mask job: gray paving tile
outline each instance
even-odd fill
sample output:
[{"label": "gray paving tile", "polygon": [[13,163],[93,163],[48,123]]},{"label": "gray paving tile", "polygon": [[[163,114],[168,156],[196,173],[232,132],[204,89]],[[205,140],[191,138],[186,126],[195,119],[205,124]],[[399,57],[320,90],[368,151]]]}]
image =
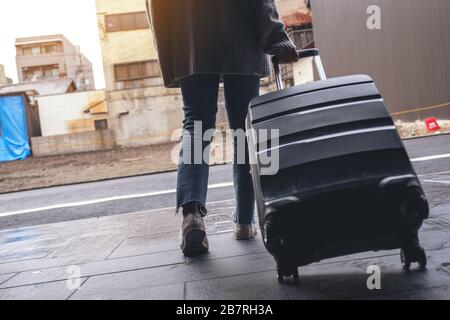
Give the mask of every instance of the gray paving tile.
[{"label": "gray paving tile", "polygon": [[95,255],[78,255],[76,256],[68,256],[60,258],[50,258],[48,257],[40,259],[33,259],[20,261],[16,261],[5,263],[0,263],[0,274],[7,273],[11,273],[28,271],[32,271],[50,268],[62,267],[70,265],[77,265],[92,262],[94,261],[105,260],[96,258]]},{"label": "gray paving tile", "polygon": [[[437,265],[442,266],[450,270],[449,266],[450,266],[450,248],[444,248],[441,250],[427,252],[427,256],[432,258],[432,261],[437,264]],[[450,271],[448,272],[450,276]]]},{"label": "gray paving tile", "polygon": [[288,298],[287,292],[290,288],[279,283],[275,275],[274,271],[265,272],[229,277],[192,282],[186,283],[186,299],[189,300],[283,300]]},{"label": "gray paving tile", "polygon": [[432,215],[433,216],[449,215],[450,213],[450,205],[448,204],[443,204],[435,206],[431,209]]},{"label": "gray paving tile", "polygon": [[[437,205],[433,208],[431,220],[427,221],[421,234],[422,243],[428,251],[430,266],[428,272],[422,273],[414,271],[407,275],[401,270],[398,251],[369,252],[326,260],[320,263],[301,268],[301,282],[299,286],[280,286],[276,279],[274,259],[265,251],[260,235],[255,241],[241,242],[234,241],[231,233],[215,234],[232,226],[226,220],[232,211],[233,203],[210,205],[210,214],[206,220],[211,246],[210,254],[193,259],[184,259],[179,249],[178,230],[181,216],[174,216],[173,211],[127,214],[12,230],[0,231],[0,289],[0,298],[47,299],[66,299],[72,292],[65,287],[66,265],[80,265],[83,277],[90,277],[73,299],[179,299],[185,281],[187,299],[341,299],[364,298],[376,299],[381,297],[413,299],[427,296],[426,292],[438,298],[447,294],[450,283],[450,206],[438,203],[443,196],[441,190],[432,197]],[[382,270],[382,292],[372,292],[366,288],[366,269],[369,264],[378,264]],[[20,273],[11,278],[16,272]]]},{"label": "gray paving tile", "polygon": [[[390,295],[406,295],[411,292],[421,291],[426,292],[431,288],[445,284],[450,287],[450,277],[438,271],[436,263],[432,263],[428,272],[412,271],[410,274],[403,272],[398,257],[385,257],[381,259],[367,259],[350,262],[327,264],[316,264],[300,268],[300,283],[295,285],[287,280],[288,285],[279,285],[274,271],[212,279],[202,281],[190,282],[186,284],[186,299],[240,299],[244,300],[287,299],[301,300],[306,299],[359,299],[363,297],[374,299]],[[368,277],[367,268],[371,265],[378,265],[382,272],[382,291],[370,291],[366,285]],[[445,291],[435,293],[440,295]]]},{"label": "gray paving tile", "polygon": [[[75,290],[69,290],[64,280],[59,282],[55,282],[43,284],[27,286],[5,289],[0,289],[0,300],[64,300],[68,298],[73,294]],[[83,282],[86,279],[82,279]]]},{"label": "gray paving tile", "polygon": [[[152,268],[165,265],[170,265],[184,263],[185,259],[180,252],[176,251],[177,252],[165,252],[142,256],[99,261],[85,264],[77,265],[81,270],[81,276],[84,277],[135,270]],[[70,275],[67,271],[67,266],[61,267],[22,272],[10,280],[3,283],[0,288],[4,288],[42,283],[67,279]]]},{"label": "gray paving tile", "polygon": [[[87,295],[102,292],[121,290],[130,290],[147,287],[186,282],[204,281],[205,285],[197,284],[190,284],[192,297],[196,291],[199,296],[207,292],[220,290],[216,283],[228,283],[229,277],[238,277],[237,281],[232,281],[225,293],[219,292],[216,299],[220,299],[235,288],[235,294],[239,296],[242,288],[248,288],[242,291],[243,298],[255,299],[260,297],[259,291],[253,293],[251,289],[255,284],[251,277],[241,275],[270,271],[264,274],[270,278],[260,283],[269,287],[276,281],[275,266],[271,257],[267,254],[262,254],[212,260],[193,260],[189,264],[163,268],[126,272],[121,274],[92,277],[86,282],[84,289]],[[430,267],[428,272],[422,273],[414,271],[407,275],[402,270],[398,255],[379,258],[375,257],[359,260],[325,264],[317,264],[301,268],[301,291],[284,291],[290,299],[322,298],[329,299],[348,299],[380,294],[380,292],[371,293],[366,286],[367,276],[367,267],[371,265],[377,265],[381,268],[383,275],[383,293],[395,293],[401,290],[406,292],[440,286],[445,283],[450,284],[450,276],[438,271],[439,265],[430,256]],[[285,298],[283,291],[275,294]],[[437,250],[436,256],[443,256]],[[219,281],[218,278],[227,278]]]},{"label": "gray paving tile", "polygon": [[204,260],[218,259],[236,256],[253,255],[258,254],[267,253],[262,240],[259,233],[255,240],[245,241],[238,241],[234,239],[232,233],[224,233],[226,234],[215,235],[209,236],[210,246],[211,249],[209,254],[205,256],[199,258],[196,260],[206,259]]},{"label": "gray paving tile", "polygon": [[[36,259],[44,258],[50,255],[52,252],[51,250],[41,249],[36,250],[34,249],[26,249],[28,250],[12,251],[11,252],[1,255],[0,256],[0,263],[17,262]],[[0,271],[1,273],[1,268]]]},{"label": "gray paving tile", "polygon": [[154,235],[148,236],[134,237],[130,237],[121,242],[121,243],[114,251],[108,258],[117,258],[148,254],[165,251],[176,250],[180,249],[178,237],[178,233],[169,233],[155,237]]},{"label": "gray paving tile", "polygon": [[376,299],[383,300],[450,300],[450,286],[442,286],[444,287],[431,288],[431,289],[416,291],[418,292],[410,292],[397,294],[387,295],[376,297]]},{"label": "gray paving tile", "polygon": [[132,271],[108,275],[92,277],[84,284],[83,289],[85,295],[101,294],[109,292],[128,290],[158,286],[185,283],[183,282],[230,276],[254,272],[272,270],[274,267],[272,259],[268,254],[259,254],[242,257],[236,257],[213,260],[193,260],[185,264],[176,265],[151,269]]},{"label": "gray paving tile", "polygon": [[[450,286],[450,276],[446,275],[439,271],[439,267],[432,257],[429,258],[430,262],[428,271],[424,272],[414,269],[409,273],[405,273],[402,269],[398,257],[392,256],[381,259],[373,258],[375,259],[358,260],[348,263],[339,263],[331,265],[311,265],[300,269],[301,276],[300,291],[294,293],[290,292],[289,299],[303,298],[316,299],[359,299],[363,297],[374,298],[388,294],[395,294],[425,290],[439,286],[446,285]],[[366,283],[368,278],[367,267],[371,265],[376,265],[380,267],[381,271],[381,282],[382,290],[378,290],[372,291],[367,289]]]},{"label": "gray paving tile", "polygon": [[[139,237],[129,238],[122,242],[120,246],[113,253],[110,258],[124,257],[143,254],[149,254],[157,252],[172,250],[173,251],[180,251],[180,241],[177,234],[169,233],[171,234],[164,235],[164,238],[144,237]],[[231,233],[226,233],[224,234],[219,234],[209,235],[208,238],[210,243],[211,253],[199,259],[213,259],[229,257],[239,255],[262,253],[266,252],[266,251],[259,235],[254,241],[235,241]]]},{"label": "gray paving tile", "polygon": [[15,275],[17,274],[15,273],[11,273],[13,274],[0,274],[0,285],[10,279]]},{"label": "gray paving tile", "polygon": [[89,295],[85,295],[82,286],[71,298],[71,300],[183,300],[184,284],[174,284],[176,285],[171,285],[154,287],[140,288],[129,290],[124,290],[105,292],[99,294]]},{"label": "gray paving tile", "polygon": [[5,252],[16,251],[32,248],[36,250],[41,249],[47,249],[60,247],[65,245],[77,235],[69,235],[67,234],[63,235],[58,233],[46,232],[42,232],[36,229],[37,230],[9,230],[8,232],[4,232],[0,237],[0,255],[4,254]]},{"label": "gray paving tile", "polygon": [[421,230],[424,232],[429,231],[448,230],[446,231],[450,230],[450,215],[440,215],[438,216],[434,216],[427,220],[425,222]]},{"label": "gray paving tile", "polygon": [[122,234],[111,234],[99,235],[95,234],[93,235],[85,234],[81,236],[76,238],[71,241],[65,246],[60,249],[53,252],[51,258],[62,257],[80,255],[94,257],[98,259],[106,259],[111,253],[123,240],[127,236]]},{"label": "gray paving tile", "polygon": [[[83,265],[84,275],[89,276],[101,274],[146,268],[162,265],[177,263],[182,263],[183,259],[179,251],[178,247],[171,252],[158,254],[151,257],[142,256],[131,256],[131,259],[116,259],[106,262],[100,261],[84,263],[82,255],[79,261],[67,259],[52,259],[38,260],[25,263],[8,264],[4,265],[0,264],[1,273],[11,273],[21,271],[26,271],[15,277],[14,282],[3,283],[3,287],[7,286],[31,284],[58,280],[62,280],[66,278],[66,265]],[[239,242],[232,240],[230,234],[210,236],[211,246],[211,250],[210,254],[194,259],[194,261],[217,259],[226,257],[241,256],[258,253],[267,253],[260,238],[249,242]],[[449,247],[449,243],[447,239],[447,232],[440,230],[438,231],[422,233],[423,243],[426,249],[436,249]],[[340,257],[323,261],[321,264],[327,264],[344,261],[350,261],[375,257],[393,256],[398,257],[399,250],[394,251],[370,252]],[[147,239],[145,238],[139,238],[142,242],[138,242],[139,248],[143,251],[135,251],[131,250],[130,253],[136,253],[145,252],[144,245]],[[154,246],[150,251],[160,249],[165,247]],[[124,254],[128,251],[123,249],[120,253]],[[168,243],[168,249],[173,244]],[[273,259],[270,263],[274,266]],[[148,247],[152,247],[151,242]]]}]

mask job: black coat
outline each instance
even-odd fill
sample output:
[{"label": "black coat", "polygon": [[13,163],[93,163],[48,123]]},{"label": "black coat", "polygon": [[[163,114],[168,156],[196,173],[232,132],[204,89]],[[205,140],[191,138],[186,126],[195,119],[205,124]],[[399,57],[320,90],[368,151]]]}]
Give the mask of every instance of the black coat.
[{"label": "black coat", "polygon": [[294,47],[284,29],[284,24],[280,22],[274,0],[146,0],[149,15],[155,38],[155,42],[158,50],[160,65],[166,87],[175,87],[180,86],[178,80],[195,74],[250,74],[264,77],[270,74],[270,68],[266,55],[280,47]]}]

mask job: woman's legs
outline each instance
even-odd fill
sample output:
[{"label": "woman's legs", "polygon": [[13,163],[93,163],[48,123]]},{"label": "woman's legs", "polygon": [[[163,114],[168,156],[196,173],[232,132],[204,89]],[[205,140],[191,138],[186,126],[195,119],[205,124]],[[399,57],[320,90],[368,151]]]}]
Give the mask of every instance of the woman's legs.
[{"label": "woman's legs", "polygon": [[244,75],[224,75],[224,81],[226,105],[230,127],[232,130],[239,130],[241,134],[235,134],[234,149],[234,181],[236,200],[236,211],[233,222],[244,225],[253,223],[254,219],[255,205],[255,198],[249,163],[247,140],[241,135],[245,131],[245,125],[250,101],[259,95],[260,85],[260,78],[256,76]]},{"label": "woman's legs", "polygon": [[[203,141],[204,133],[208,130],[215,130],[218,98],[218,90],[220,79],[220,75],[201,75],[182,80],[181,85],[184,103],[184,111],[185,115],[182,146],[180,153],[180,161],[178,173],[177,204],[178,209],[189,204],[198,203],[205,209],[208,188],[209,172],[208,160],[210,141]],[[250,224],[254,221],[255,199],[248,157],[248,145],[244,135],[249,102],[259,95],[260,83],[259,77],[246,75],[224,75],[225,97],[230,128],[236,131],[241,131],[241,135],[236,135],[234,147],[234,180],[237,211],[234,216],[234,222],[240,224]]]},{"label": "woman's legs", "polygon": [[184,111],[185,117],[183,129],[182,146],[180,153],[180,161],[178,171],[177,196],[177,209],[182,208],[189,204],[196,203],[200,204],[205,211],[209,174],[209,148],[211,141],[203,141],[204,133],[208,130],[215,129],[216,123],[216,116],[218,108],[218,91],[220,79],[220,75],[198,75],[180,81],[184,104]]}]

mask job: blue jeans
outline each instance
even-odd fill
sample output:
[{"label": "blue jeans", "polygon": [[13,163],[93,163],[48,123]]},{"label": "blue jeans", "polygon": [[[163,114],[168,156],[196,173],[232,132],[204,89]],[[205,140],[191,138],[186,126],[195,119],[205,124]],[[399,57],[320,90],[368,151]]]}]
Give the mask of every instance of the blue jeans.
[{"label": "blue jeans", "polygon": [[[218,96],[220,80],[220,75],[198,75],[181,80],[181,87],[184,103],[184,111],[185,117],[183,129],[182,147],[180,153],[180,162],[178,170],[177,197],[177,209],[192,203],[199,203],[206,210],[206,202],[208,189],[209,171],[208,157],[203,157],[203,153],[208,156],[211,139],[204,141],[203,136],[205,132],[216,128],[216,116],[218,109]],[[259,95],[260,81],[259,76],[245,75],[223,75],[226,106],[230,128],[234,130],[240,129],[245,131],[245,124],[248,111],[249,102]],[[237,143],[234,144],[234,182],[236,202],[236,211],[233,218],[235,223],[244,224],[249,224],[253,222],[255,209],[255,199],[254,192],[248,159],[248,150],[247,143],[245,140],[245,161],[237,162]],[[194,153],[195,146],[204,152],[200,155]],[[201,130],[195,130],[195,126],[199,129],[201,123]]]}]

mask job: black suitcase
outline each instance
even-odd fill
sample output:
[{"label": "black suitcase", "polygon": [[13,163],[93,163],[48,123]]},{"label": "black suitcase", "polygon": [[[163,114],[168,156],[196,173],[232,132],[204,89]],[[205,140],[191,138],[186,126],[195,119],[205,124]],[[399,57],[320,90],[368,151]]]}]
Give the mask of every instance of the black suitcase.
[{"label": "black suitcase", "polygon": [[[251,100],[247,125],[249,149],[253,182],[256,195],[260,227],[266,247],[276,260],[279,280],[292,276],[297,281],[299,276],[298,267],[329,258],[367,251],[401,249],[401,260],[405,270],[409,270],[411,263],[418,262],[421,268],[425,268],[427,261],[425,252],[419,243],[418,231],[429,214],[429,206],[420,183],[379,91],[369,76],[359,75],[326,79],[318,49],[298,51],[300,58],[313,57],[321,80],[283,90],[278,63],[273,59],[278,91]],[[274,139],[266,132],[273,129],[279,130],[278,139]]]}]

